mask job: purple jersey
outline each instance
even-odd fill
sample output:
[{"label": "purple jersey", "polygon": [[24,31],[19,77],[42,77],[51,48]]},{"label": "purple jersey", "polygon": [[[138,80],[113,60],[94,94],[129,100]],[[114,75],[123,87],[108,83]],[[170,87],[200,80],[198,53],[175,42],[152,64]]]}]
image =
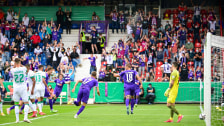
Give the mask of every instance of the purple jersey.
[{"label": "purple jersey", "polygon": [[90,60],[91,66],[96,66],[96,61],[95,63],[96,58],[94,57],[89,57],[88,59]]},{"label": "purple jersey", "polygon": [[190,71],[189,75],[188,73],[188,78],[189,80],[191,76],[192,79],[194,76],[193,71]]},{"label": "purple jersey", "polygon": [[88,89],[90,91],[95,85],[97,88],[98,84],[98,82],[95,78],[89,77],[85,77],[87,78],[83,78],[82,81],[82,86],[81,84],[80,89]]},{"label": "purple jersey", "polygon": [[196,71],[196,79],[201,78],[202,78],[202,74],[201,71]]},{"label": "purple jersey", "polygon": [[129,49],[129,45],[126,45],[125,54],[125,55],[128,54]]},{"label": "purple jersey", "polygon": [[134,70],[128,70],[124,71],[119,74],[122,79],[124,80],[124,84],[127,85],[134,85],[135,83],[135,78],[138,73]]},{"label": "purple jersey", "polygon": [[64,84],[65,84],[65,81],[63,80],[57,79],[54,81],[56,84],[55,91],[57,92],[61,92]]},{"label": "purple jersey", "polygon": [[105,72],[104,71],[100,71],[99,73],[99,77],[100,77],[104,78],[105,76]]},{"label": "purple jersey", "polygon": [[[224,87],[222,91],[223,91],[224,94]],[[224,85],[224,82],[221,84]]]},{"label": "purple jersey", "polygon": [[70,81],[70,75],[71,74],[67,73],[65,74],[64,75],[64,80],[66,81]]},{"label": "purple jersey", "polygon": [[57,40],[58,32],[59,31],[52,31],[52,40]]},{"label": "purple jersey", "polygon": [[136,89],[140,89],[141,84],[136,78],[135,82],[136,86]]},{"label": "purple jersey", "polygon": [[139,26],[137,26],[136,31],[136,35],[140,35],[141,31],[141,27]]}]

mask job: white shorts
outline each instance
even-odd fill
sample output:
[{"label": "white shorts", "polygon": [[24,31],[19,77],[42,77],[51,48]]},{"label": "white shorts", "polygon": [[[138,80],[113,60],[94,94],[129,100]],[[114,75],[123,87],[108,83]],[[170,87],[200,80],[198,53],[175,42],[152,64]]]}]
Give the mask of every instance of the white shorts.
[{"label": "white shorts", "polygon": [[37,98],[44,97],[45,91],[45,89],[36,89],[35,91],[35,95]]},{"label": "white shorts", "polygon": [[28,94],[27,90],[26,92],[27,88],[14,88],[13,93],[13,98],[14,102],[19,102],[20,100],[21,97],[23,102],[28,102]]}]

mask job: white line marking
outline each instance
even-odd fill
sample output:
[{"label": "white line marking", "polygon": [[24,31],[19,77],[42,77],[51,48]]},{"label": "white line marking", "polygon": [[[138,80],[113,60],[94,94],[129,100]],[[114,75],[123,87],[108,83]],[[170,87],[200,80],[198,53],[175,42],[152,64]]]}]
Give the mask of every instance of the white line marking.
[{"label": "white line marking", "polygon": [[[35,120],[48,117],[58,115],[60,114],[52,114],[54,115],[49,115],[35,118],[31,119],[28,120]],[[4,125],[15,124],[17,122],[9,122],[11,123],[6,123],[0,124],[0,125]],[[23,121],[21,121],[18,123],[23,123]]]}]

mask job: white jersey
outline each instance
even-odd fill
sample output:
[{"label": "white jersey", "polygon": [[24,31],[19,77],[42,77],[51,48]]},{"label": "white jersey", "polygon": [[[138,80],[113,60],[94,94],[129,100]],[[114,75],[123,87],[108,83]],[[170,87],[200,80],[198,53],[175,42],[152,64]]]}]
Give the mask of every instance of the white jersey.
[{"label": "white jersey", "polygon": [[11,72],[13,79],[13,87],[15,88],[24,87],[22,88],[27,89],[26,78],[26,74],[27,70],[26,67],[19,67],[15,68],[12,68],[10,72]]},{"label": "white jersey", "polygon": [[43,82],[43,78],[46,78],[46,73],[42,71],[39,71],[35,73],[35,79],[36,81],[35,86],[36,88],[34,89],[45,89],[45,86]]},{"label": "white jersey", "polygon": [[29,86],[29,90],[31,90],[33,86],[33,81],[31,80],[35,77],[35,73],[31,70],[30,69],[27,75],[27,82]]},{"label": "white jersey", "polygon": [[171,73],[171,69],[172,65],[168,63],[167,64],[163,64],[161,67],[163,68],[165,74],[166,73]]}]

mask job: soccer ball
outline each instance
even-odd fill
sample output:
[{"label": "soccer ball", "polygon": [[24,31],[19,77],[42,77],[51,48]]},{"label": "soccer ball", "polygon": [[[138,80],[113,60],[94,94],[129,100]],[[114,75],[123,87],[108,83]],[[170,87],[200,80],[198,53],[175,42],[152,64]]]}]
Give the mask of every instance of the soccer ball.
[{"label": "soccer ball", "polygon": [[204,120],[205,118],[205,114],[201,113],[199,116],[200,121],[201,120]]}]

